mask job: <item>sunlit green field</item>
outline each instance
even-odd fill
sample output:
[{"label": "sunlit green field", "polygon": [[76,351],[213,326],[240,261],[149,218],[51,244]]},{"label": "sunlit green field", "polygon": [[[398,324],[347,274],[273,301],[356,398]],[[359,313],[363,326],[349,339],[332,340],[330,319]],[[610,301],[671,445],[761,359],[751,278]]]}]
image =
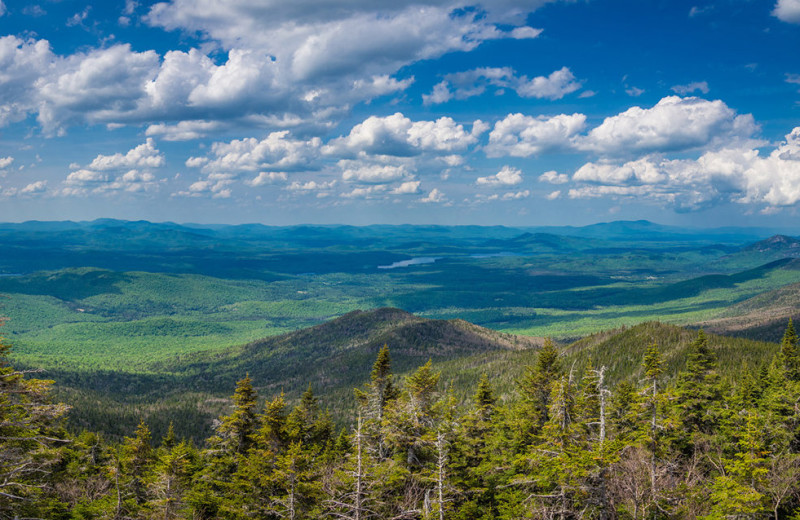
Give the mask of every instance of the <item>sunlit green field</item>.
[{"label": "sunlit green field", "polygon": [[146,371],[150,363],[192,352],[224,348],[318,324],[356,309],[397,306],[430,318],[461,319],[501,331],[564,339],[581,337],[596,331],[653,320],[677,324],[695,323],[715,317],[733,303],[800,280],[800,270],[779,265],[728,276],[700,277],[677,283],[650,279],[623,281],[597,275],[533,273],[516,258],[507,263],[477,260],[408,267],[404,272],[361,274],[341,273],[297,276],[276,281],[221,279],[202,275],[131,272],[121,273],[95,269],[72,269],[0,280],[0,289],[5,295],[1,312],[9,318],[3,332],[13,344],[17,359],[38,366]]}]

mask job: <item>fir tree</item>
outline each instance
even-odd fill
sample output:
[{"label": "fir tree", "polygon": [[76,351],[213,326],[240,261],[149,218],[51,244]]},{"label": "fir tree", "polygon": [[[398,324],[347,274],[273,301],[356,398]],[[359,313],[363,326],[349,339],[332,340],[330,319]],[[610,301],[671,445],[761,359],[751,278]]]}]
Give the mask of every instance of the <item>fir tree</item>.
[{"label": "fir tree", "polygon": [[539,352],[534,367],[528,367],[518,386],[521,398],[517,412],[518,423],[517,430],[518,441],[523,445],[530,444],[550,418],[551,393],[554,385],[562,373],[558,351],[552,341],[547,339]]},{"label": "fir tree", "polygon": [[252,437],[258,427],[256,410],[258,396],[252,385],[252,380],[247,374],[246,377],[238,382],[233,397],[234,410],[230,415],[223,417],[217,428],[217,433],[225,447],[234,454],[245,454],[252,444]]},{"label": "fir tree", "polygon": [[781,343],[780,360],[783,368],[785,372],[786,378],[792,381],[800,381],[800,353],[798,350],[798,338],[793,325],[792,319],[790,318]]}]

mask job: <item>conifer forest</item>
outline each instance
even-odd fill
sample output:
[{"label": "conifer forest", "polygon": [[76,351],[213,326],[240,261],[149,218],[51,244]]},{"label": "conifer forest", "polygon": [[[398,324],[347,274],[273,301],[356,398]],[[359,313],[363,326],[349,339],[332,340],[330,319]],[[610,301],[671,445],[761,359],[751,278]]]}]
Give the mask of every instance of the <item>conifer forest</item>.
[{"label": "conifer forest", "polygon": [[797,334],[790,319],[777,353],[758,370],[722,375],[710,338],[701,330],[691,342],[675,376],[667,377],[665,355],[656,343],[645,347],[635,378],[624,378],[610,385],[605,366],[585,366],[579,373],[548,340],[502,400],[486,374],[473,384],[471,400],[459,400],[443,384],[436,366],[427,362],[401,379],[392,373],[391,345],[380,349],[367,381],[353,391],[357,405],[343,427],[337,427],[310,384],[293,406],[282,394],[259,396],[247,373],[237,382],[226,413],[213,424],[213,435],[198,443],[179,437],[171,426],[163,437],[156,439],[145,421],[120,442],[111,442],[93,431],[67,432],[62,419],[69,407],[48,399],[49,382],[37,379],[35,371],[16,370],[8,362],[9,346],[3,346],[0,374],[0,518],[93,519],[480,519],[586,519],[757,518],[792,519],[800,517],[800,357]]}]

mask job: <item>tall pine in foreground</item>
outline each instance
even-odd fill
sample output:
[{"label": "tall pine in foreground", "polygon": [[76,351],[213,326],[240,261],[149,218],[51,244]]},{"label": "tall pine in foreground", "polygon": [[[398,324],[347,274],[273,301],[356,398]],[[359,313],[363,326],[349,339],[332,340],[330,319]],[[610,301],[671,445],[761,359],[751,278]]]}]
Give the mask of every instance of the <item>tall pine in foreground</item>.
[{"label": "tall pine in foreground", "polygon": [[11,347],[0,338],[0,518],[21,518],[38,516],[36,512],[36,501],[53,483],[50,478],[59,458],[58,447],[69,442],[59,427],[59,420],[68,410],[68,406],[61,404],[51,404],[49,400],[49,390],[53,382],[27,378],[29,371],[16,370],[8,364],[8,357]]}]

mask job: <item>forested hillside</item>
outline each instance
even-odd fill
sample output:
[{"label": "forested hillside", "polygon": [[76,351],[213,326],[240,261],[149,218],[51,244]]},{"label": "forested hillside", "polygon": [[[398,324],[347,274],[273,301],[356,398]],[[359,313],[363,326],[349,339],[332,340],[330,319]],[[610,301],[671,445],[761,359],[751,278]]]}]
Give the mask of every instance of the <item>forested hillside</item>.
[{"label": "forested hillside", "polygon": [[[248,375],[237,382],[228,412],[215,423],[213,434],[198,445],[178,437],[172,429],[155,439],[144,421],[121,444],[109,443],[96,433],[69,434],[59,426],[67,406],[47,404],[47,385],[4,364],[0,371],[0,515],[4,518],[152,518],[175,519],[313,518],[504,519],[537,518],[795,518],[800,511],[800,363],[797,337],[790,321],[778,350],[758,368],[720,369],[719,348],[701,331],[678,350],[664,351],[655,343],[636,346],[638,368],[625,378],[612,378],[606,365],[587,366],[581,371],[569,359],[577,350],[600,352],[609,341],[631,341],[626,332],[590,338],[562,353],[548,341],[524,369],[506,399],[499,399],[495,383],[485,375],[472,381],[471,399],[461,404],[430,361],[403,377],[393,376],[391,348],[381,348],[367,380],[354,391],[357,402],[344,429],[337,429],[311,384],[294,406],[279,392],[260,396]],[[653,334],[657,327],[634,332],[634,336]],[[671,331],[682,338],[686,331]]]}]

